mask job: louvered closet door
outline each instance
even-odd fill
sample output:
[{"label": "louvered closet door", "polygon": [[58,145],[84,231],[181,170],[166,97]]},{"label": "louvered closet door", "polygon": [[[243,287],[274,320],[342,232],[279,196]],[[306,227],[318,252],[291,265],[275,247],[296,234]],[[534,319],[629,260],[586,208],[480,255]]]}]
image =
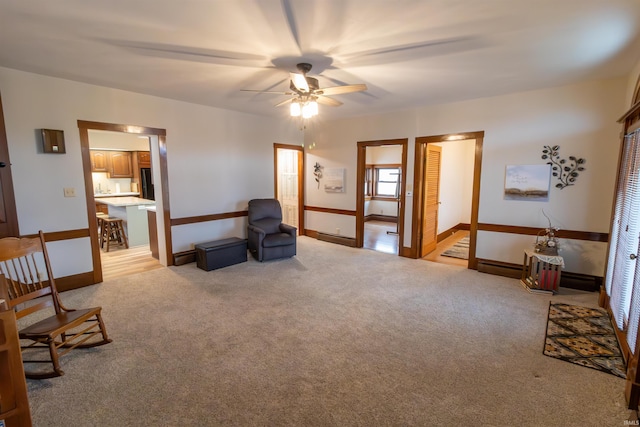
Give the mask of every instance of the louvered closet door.
[{"label": "louvered closet door", "polygon": [[421,257],[425,256],[437,248],[437,230],[439,202],[439,185],[441,158],[441,147],[427,144],[426,153],[426,160],[424,178],[424,184],[425,188],[422,231]]},{"label": "louvered closet door", "polygon": [[640,316],[640,275],[635,257],[638,253],[640,232],[640,146],[639,131],[626,135],[623,148],[623,154],[614,210],[614,224],[612,228],[608,267],[605,282],[606,291],[610,298],[610,304],[616,324],[620,330],[627,330],[627,337],[631,350],[634,351]]}]

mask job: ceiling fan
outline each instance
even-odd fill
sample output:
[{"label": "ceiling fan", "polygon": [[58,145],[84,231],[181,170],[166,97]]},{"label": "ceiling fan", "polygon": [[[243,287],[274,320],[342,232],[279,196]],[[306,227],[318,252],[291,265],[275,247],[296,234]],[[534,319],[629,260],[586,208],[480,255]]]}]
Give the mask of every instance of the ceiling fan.
[{"label": "ceiling fan", "polygon": [[366,84],[354,84],[320,88],[317,78],[306,76],[313,66],[308,63],[298,63],[297,66],[299,73],[290,73],[290,91],[278,92],[280,91],[267,91],[243,89],[242,91],[264,93],[287,95],[292,97],[275,105],[276,107],[288,104],[290,104],[291,115],[295,117],[300,116],[304,118],[309,118],[318,114],[318,104],[330,106],[339,106],[343,104],[341,101],[327,97],[330,95],[335,95],[366,91],[367,87]]}]

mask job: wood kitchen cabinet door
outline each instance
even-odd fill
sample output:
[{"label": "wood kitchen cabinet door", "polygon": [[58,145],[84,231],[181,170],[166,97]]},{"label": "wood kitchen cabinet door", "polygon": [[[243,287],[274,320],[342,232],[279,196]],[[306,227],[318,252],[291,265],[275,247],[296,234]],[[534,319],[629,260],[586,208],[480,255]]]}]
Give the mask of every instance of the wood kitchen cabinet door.
[{"label": "wood kitchen cabinet door", "polygon": [[108,172],[108,153],[104,151],[90,150],[91,170],[93,172]]},{"label": "wood kitchen cabinet door", "polygon": [[101,213],[109,215],[108,214],[108,205],[101,203],[96,202],[96,213]]},{"label": "wood kitchen cabinet door", "polygon": [[151,163],[150,152],[148,151],[139,151],[137,152],[138,160],[138,166],[141,168],[149,168],[151,167]]},{"label": "wood kitchen cabinet door", "polygon": [[132,157],[131,152],[122,152],[114,151],[109,153],[109,160],[110,168],[109,172],[110,178],[132,178],[133,176]]}]

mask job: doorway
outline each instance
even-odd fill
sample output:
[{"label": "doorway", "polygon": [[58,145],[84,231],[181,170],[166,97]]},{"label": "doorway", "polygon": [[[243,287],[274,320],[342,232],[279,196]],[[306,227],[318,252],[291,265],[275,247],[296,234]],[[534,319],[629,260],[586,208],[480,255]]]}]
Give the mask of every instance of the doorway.
[{"label": "doorway", "polygon": [[[157,249],[157,228],[151,168],[151,142],[149,136],[126,133],[96,130],[89,130],[89,139],[92,174],[92,184],[99,226],[105,217],[122,219],[122,230],[117,233],[118,239],[108,237],[111,242],[107,241],[104,237],[100,239],[100,254],[104,281],[162,267]],[[127,202],[132,206],[124,206]],[[140,204],[134,205],[137,200]]]},{"label": "doorway", "polygon": [[395,139],[393,140],[367,141],[361,141],[357,143],[357,171],[356,222],[356,247],[362,247],[402,256],[404,224],[407,152],[408,139]]},{"label": "doorway", "polygon": [[9,236],[16,237],[19,235],[18,221],[13,184],[7,139],[1,97],[0,98],[0,238],[9,237]]},{"label": "doorway", "polygon": [[[413,222],[412,247],[416,248],[416,257],[462,265],[472,269],[477,269],[477,260],[475,255],[478,224],[478,212],[480,181],[480,172],[484,131],[459,134],[450,134],[416,138],[415,155]],[[441,254],[459,244],[468,252],[467,261],[448,260]],[[466,153],[467,161],[462,160],[463,153]],[[443,177],[444,172],[449,177]]]},{"label": "doorway", "polygon": [[[96,208],[91,163],[90,138],[89,131],[103,131],[127,134],[132,134],[145,137],[150,145],[151,160],[155,184],[156,224],[159,264],[164,266],[173,265],[173,256],[171,252],[171,237],[169,200],[168,196],[165,130],[135,126],[82,121],[78,120],[78,124],[80,135],[84,176],[85,180],[85,195],[87,202],[87,211],[89,220],[89,233],[91,238],[94,284],[104,281],[103,270],[103,264],[99,242],[97,221],[92,220],[96,217]],[[126,270],[132,272],[140,271],[132,266]],[[138,267],[145,264],[140,262]]]},{"label": "doorway", "polygon": [[274,185],[275,193],[275,197],[280,203],[282,210],[283,222],[289,225],[296,227],[298,235],[303,234],[304,226],[303,204],[304,202],[304,153],[303,148],[299,146],[274,143],[274,174],[275,180]]}]

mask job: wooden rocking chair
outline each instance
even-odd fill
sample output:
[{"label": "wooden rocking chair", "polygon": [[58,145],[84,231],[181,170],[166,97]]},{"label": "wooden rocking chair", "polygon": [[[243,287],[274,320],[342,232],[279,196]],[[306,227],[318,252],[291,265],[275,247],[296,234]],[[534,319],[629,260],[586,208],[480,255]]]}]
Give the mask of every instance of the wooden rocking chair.
[{"label": "wooden rocking chair", "polygon": [[[87,348],[106,344],[112,341],[108,336],[101,315],[101,307],[97,307],[74,310],[65,308],[61,303],[52,272],[43,233],[41,230],[38,238],[21,238],[9,237],[0,239],[0,273],[4,278],[0,277],[0,299],[5,299],[9,309],[15,310],[17,320],[33,314],[37,321],[19,330],[19,339],[27,341],[28,345],[21,345],[26,377],[36,379],[56,377],[64,374],[59,363],[59,357],[76,348]],[[27,352],[45,353],[48,348],[49,358],[42,360],[30,360],[24,357]],[[28,371],[26,367],[40,363],[52,364],[52,371]],[[91,339],[101,334],[101,339]]]}]

